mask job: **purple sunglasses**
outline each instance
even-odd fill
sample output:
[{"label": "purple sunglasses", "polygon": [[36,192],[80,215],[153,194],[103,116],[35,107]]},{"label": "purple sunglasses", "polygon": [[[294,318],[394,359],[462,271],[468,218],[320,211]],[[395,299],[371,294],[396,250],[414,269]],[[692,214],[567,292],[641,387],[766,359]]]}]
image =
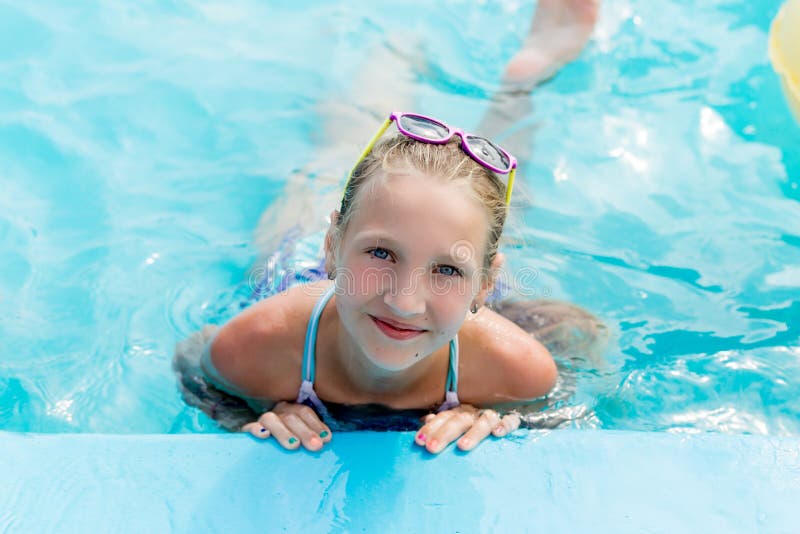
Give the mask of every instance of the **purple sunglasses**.
[{"label": "purple sunglasses", "polygon": [[486,138],[467,133],[460,129],[451,127],[436,119],[422,115],[410,113],[392,112],[384,122],[365,148],[348,176],[348,182],[345,186],[345,191],[355,169],[371,151],[377,141],[389,127],[393,121],[397,124],[398,131],[408,137],[421,142],[435,144],[444,144],[450,141],[454,135],[460,136],[461,140],[460,146],[472,159],[484,167],[496,173],[509,175],[506,189],[505,204],[509,204],[511,196],[517,164],[516,159],[509,153]]}]

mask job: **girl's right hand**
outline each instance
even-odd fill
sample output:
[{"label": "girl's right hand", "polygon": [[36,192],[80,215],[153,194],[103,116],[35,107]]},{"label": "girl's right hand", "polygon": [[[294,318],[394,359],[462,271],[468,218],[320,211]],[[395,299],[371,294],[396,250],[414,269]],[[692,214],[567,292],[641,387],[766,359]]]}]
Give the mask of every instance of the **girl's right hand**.
[{"label": "girl's right hand", "polygon": [[242,431],[248,432],[257,438],[264,439],[273,436],[284,448],[292,450],[297,449],[302,444],[308,451],[319,451],[323,445],[331,440],[332,435],[330,430],[320,419],[314,410],[307,406],[300,404],[285,402],[279,402],[269,411],[261,415],[257,422],[248,423],[242,427]]}]

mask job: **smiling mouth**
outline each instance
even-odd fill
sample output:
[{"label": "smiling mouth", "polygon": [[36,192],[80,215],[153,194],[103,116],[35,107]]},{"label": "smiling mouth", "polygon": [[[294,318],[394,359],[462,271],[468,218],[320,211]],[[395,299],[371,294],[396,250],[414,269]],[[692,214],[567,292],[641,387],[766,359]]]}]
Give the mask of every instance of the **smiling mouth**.
[{"label": "smiling mouth", "polygon": [[414,338],[426,332],[426,330],[410,326],[403,326],[396,323],[387,321],[371,315],[369,315],[380,331],[390,338],[398,340],[405,340]]}]

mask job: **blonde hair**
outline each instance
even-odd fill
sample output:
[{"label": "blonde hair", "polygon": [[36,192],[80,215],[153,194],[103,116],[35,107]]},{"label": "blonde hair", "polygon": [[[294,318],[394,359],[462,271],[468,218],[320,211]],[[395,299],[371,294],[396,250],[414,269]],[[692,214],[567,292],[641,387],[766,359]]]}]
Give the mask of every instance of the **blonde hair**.
[{"label": "blonde hair", "polygon": [[435,144],[420,142],[400,134],[378,141],[371,151],[355,168],[343,196],[336,226],[339,239],[343,234],[351,217],[358,204],[358,193],[367,182],[381,171],[412,169],[444,182],[465,181],[473,195],[485,208],[489,222],[487,248],[485,252],[485,264],[487,268],[497,254],[498,244],[506,220],[507,208],[504,200],[506,187],[496,174],[477,163],[460,148],[460,139],[456,138],[446,144]]}]

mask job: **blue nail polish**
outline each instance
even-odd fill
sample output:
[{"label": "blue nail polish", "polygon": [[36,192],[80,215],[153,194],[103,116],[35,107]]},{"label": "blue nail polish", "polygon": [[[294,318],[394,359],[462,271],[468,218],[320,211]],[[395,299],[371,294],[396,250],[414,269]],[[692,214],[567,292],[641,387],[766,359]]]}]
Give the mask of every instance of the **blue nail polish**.
[{"label": "blue nail polish", "polygon": [[329,433],[327,431],[323,431],[318,435],[322,438],[323,438],[327,437]]},{"label": "blue nail polish", "polygon": [[297,442],[297,439],[293,437],[290,437],[288,441],[289,444],[293,444]]},{"label": "blue nail polish", "polygon": [[267,429],[265,428],[261,428],[260,431],[262,433],[266,433],[267,431]]}]

